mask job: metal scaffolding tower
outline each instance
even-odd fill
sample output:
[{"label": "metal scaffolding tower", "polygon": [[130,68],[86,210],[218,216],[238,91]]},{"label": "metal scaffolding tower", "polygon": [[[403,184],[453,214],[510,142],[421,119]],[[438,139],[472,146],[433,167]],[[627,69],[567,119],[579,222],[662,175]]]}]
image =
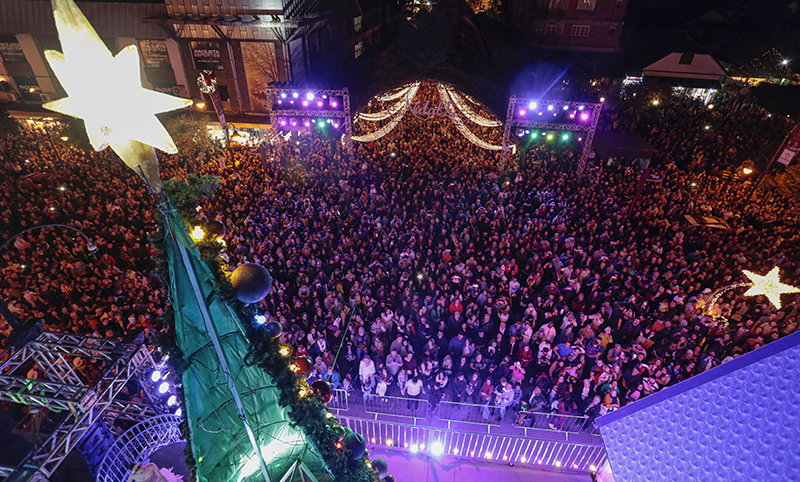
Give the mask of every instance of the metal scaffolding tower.
[{"label": "metal scaffolding tower", "polygon": [[[154,361],[142,335],[131,341],[110,340],[64,333],[45,332],[18,350],[12,348],[1,354],[0,359],[5,360],[0,367],[0,400],[27,405],[34,421],[46,409],[48,413],[69,412],[53,433],[45,434],[45,438],[18,467],[0,467],[0,480],[46,482],[70,452],[77,447],[94,423],[102,419],[112,421],[118,418],[137,421],[157,415],[156,410],[149,406],[116,398],[131,378],[154,367]],[[101,378],[89,386],[74,367],[76,358],[102,365]],[[36,364],[39,368],[34,378],[29,378],[29,372]]]}]

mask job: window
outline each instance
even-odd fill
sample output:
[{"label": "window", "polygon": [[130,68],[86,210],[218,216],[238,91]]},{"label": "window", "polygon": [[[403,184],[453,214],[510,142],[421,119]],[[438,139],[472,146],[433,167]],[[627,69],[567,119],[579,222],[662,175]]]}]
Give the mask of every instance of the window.
[{"label": "window", "polygon": [[545,8],[551,10],[558,10],[556,9],[566,10],[567,6],[568,0],[538,0],[537,3],[538,8]]},{"label": "window", "polygon": [[355,44],[355,58],[357,58],[361,56],[363,52],[363,42],[359,42]]},{"label": "window", "polygon": [[546,35],[549,36],[557,36],[561,35],[562,31],[562,25],[557,23],[548,23],[546,26]]},{"label": "window", "polygon": [[590,26],[586,25],[573,25],[571,29],[571,36],[576,37],[588,37],[589,35]]},{"label": "window", "polygon": [[577,10],[590,10],[592,11],[596,9],[596,6],[597,0],[578,0],[577,6]]},{"label": "window", "polygon": [[537,34],[545,34],[546,23],[543,21],[536,21],[534,25],[536,35]]},{"label": "window", "polygon": [[354,18],[354,32],[356,32],[356,33],[360,31],[362,27],[362,16],[358,16]]}]

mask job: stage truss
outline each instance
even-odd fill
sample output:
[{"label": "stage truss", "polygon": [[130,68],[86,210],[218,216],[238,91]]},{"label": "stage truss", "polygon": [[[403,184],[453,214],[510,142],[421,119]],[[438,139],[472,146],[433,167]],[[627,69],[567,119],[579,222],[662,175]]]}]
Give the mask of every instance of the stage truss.
[{"label": "stage truss", "polygon": [[[0,480],[27,481],[47,481],[70,452],[78,446],[95,423],[102,418],[113,422],[117,417],[136,422],[158,414],[151,406],[115,399],[131,378],[154,367],[154,361],[148,348],[143,342],[143,335],[129,342],[88,337],[65,333],[44,332],[20,349],[12,348],[0,355],[5,360],[0,367],[0,400],[26,405],[34,419],[45,408],[52,412],[70,412],[64,421],[16,467],[0,467]],[[104,361],[107,365],[99,381],[92,386],[86,386],[73,368],[73,363],[76,358]],[[41,368],[40,378],[27,378],[27,371],[35,362]]]},{"label": "stage truss", "polygon": [[[582,150],[578,163],[578,175],[582,176],[586,167],[586,162],[592,150],[592,145],[603,103],[595,103],[564,101],[555,101],[511,96],[509,100],[506,121],[504,126],[502,167],[504,167],[510,148],[510,139],[512,128],[533,128],[557,130],[562,130],[585,133],[582,143]],[[578,124],[554,123],[520,119],[514,115],[519,107],[527,109],[531,103],[552,105],[557,108],[577,109],[584,105],[584,111],[591,112],[591,117],[586,124]]]},{"label": "stage truss", "polygon": [[[350,114],[350,100],[348,88],[337,90],[299,89],[271,88],[267,91],[272,100],[273,106],[270,116],[270,120],[272,128],[276,133],[278,131],[277,122],[279,116],[308,118],[321,117],[327,117],[341,119],[342,125],[342,142],[346,155],[351,156],[353,152],[351,137],[352,127],[352,122]],[[290,95],[296,93],[298,94],[298,98],[312,92],[315,97],[320,96],[338,96],[342,98],[342,110],[289,109],[275,110],[274,106],[277,102],[279,93],[285,93]]]}]

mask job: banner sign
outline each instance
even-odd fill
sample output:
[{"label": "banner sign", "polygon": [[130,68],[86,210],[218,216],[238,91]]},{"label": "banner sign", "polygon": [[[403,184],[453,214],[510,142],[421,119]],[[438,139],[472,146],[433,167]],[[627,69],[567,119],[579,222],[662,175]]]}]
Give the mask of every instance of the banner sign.
[{"label": "banner sign", "polygon": [[14,63],[23,62],[27,63],[22,47],[14,35],[2,35],[0,38],[0,55],[5,63]]},{"label": "banner sign", "polygon": [[272,96],[268,94],[271,83],[279,80],[275,44],[271,42],[242,42],[241,46],[252,109],[257,112],[270,112],[272,108]]},{"label": "banner sign", "polygon": [[223,66],[219,44],[218,42],[194,41],[191,44],[192,55],[194,61],[195,69],[200,70],[223,70]]},{"label": "banner sign", "polygon": [[215,91],[209,94],[212,101],[212,103],[217,114],[222,128],[224,131],[227,127],[227,123],[225,117],[221,99],[218,92]]},{"label": "banner sign", "polygon": [[800,126],[795,126],[791,134],[787,140],[785,147],[781,154],[777,160],[780,163],[787,166],[793,159],[800,149]]},{"label": "banner sign", "polygon": [[139,45],[146,68],[171,68],[170,60],[165,40],[139,40]]}]

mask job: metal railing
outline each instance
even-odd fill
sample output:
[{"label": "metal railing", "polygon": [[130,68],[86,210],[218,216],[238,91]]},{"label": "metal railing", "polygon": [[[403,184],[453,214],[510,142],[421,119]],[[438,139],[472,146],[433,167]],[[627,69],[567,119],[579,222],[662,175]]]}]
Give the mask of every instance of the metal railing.
[{"label": "metal railing", "polygon": [[182,442],[179,425],[180,417],[170,414],[162,414],[139,423],[126,431],[108,451],[100,463],[97,478],[97,482],[127,482],[133,465],[146,463],[151,455],[161,448],[172,444]]},{"label": "metal railing", "polygon": [[[502,419],[500,415],[500,408],[496,406],[444,401],[439,403],[437,415],[440,420],[461,422],[482,424],[485,425],[501,425]],[[508,408],[506,412],[512,412]]]},{"label": "metal railing", "polygon": [[327,405],[327,408],[331,410],[345,411],[349,410],[349,395],[346,390],[338,389],[333,390],[333,396],[331,400]]},{"label": "metal railing", "polygon": [[503,434],[475,433],[438,428],[339,416],[338,420],[343,425],[362,435],[369,444],[414,452],[470,459],[478,459],[483,462],[510,463],[534,467],[546,466],[582,472],[595,472],[606,459],[606,452],[602,444],[578,443],[561,440],[547,440]]},{"label": "metal railing", "polygon": [[582,416],[564,415],[553,413],[523,411],[518,413],[513,422],[514,426],[522,428],[530,428],[542,430],[549,430],[561,432],[578,433],[585,429],[589,420],[588,416]]},{"label": "metal railing", "polygon": [[364,394],[364,408],[367,413],[379,414],[419,418],[426,418],[428,415],[428,400],[419,398],[383,396],[372,394]]}]

